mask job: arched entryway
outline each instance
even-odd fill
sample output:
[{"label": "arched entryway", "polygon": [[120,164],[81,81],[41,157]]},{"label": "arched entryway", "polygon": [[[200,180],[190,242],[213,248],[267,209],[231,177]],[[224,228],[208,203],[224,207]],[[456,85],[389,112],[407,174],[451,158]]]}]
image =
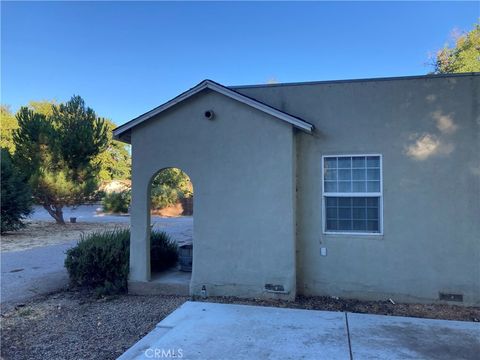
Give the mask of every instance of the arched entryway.
[{"label": "arched entryway", "polygon": [[[150,191],[150,277],[153,282],[160,285],[166,285],[167,293],[171,284],[183,285],[185,291],[188,291],[192,271],[193,253],[193,185],[189,176],[179,168],[170,167],[161,169],[153,176],[149,187]],[[178,250],[178,261],[174,263],[171,248],[175,246]],[[167,241],[163,234],[167,234]]]},{"label": "arched entryway", "polygon": [[[195,192],[193,269],[189,289],[191,295],[212,296],[250,296],[294,298],[296,287],[295,238],[295,161],[295,144],[291,124],[275,121],[271,116],[214,91],[205,91],[138,126],[133,127],[125,136],[132,145],[132,192],[129,293],[155,293],[150,268],[150,201],[151,182],[161,168],[177,167],[185,171],[192,180]],[[205,118],[205,111],[214,111],[215,117]],[[272,286],[283,289],[281,293],[271,290]]]}]

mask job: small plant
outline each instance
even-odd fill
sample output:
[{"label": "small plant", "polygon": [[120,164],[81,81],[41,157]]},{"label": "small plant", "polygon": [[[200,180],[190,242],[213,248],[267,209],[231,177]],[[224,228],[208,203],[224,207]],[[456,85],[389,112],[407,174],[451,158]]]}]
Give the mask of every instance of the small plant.
[{"label": "small plant", "polygon": [[105,195],[102,202],[104,212],[119,213],[128,213],[128,211],[131,199],[131,191],[122,191],[120,192],[114,192],[106,194]]},{"label": "small plant", "polygon": [[[126,292],[129,269],[129,253],[130,229],[116,229],[102,232],[97,232],[82,236],[77,246],[68,250],[65,265],[73,285],[95,288],[97,295],[109,295]],[[160,271],[175,265],[178,259],[178,251],[177,246],[166,233],[152,230],[151,239],[151,255],[152,271]]]}]

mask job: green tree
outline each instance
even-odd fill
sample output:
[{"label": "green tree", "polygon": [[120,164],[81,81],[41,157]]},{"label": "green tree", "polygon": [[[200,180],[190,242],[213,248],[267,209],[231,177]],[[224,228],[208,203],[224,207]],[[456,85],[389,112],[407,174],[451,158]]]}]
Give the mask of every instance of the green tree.
[{"label": "green tree", "polygon": [[10,153],[7,149],[1,148],[1,207],[0,211],[1,215],[1,223],[0,232],[3,233],[7,231],[11,231],[16,230],[24,226],[21,220],[31,213],[31,208],[32,202],[30,190],[24,179],[19,172],[14,166],[12,162]]},{"label": "green tree", "polygon": [[[112,131],[117,127],[110,119],[104,119],[107,128],[108,144],[105,150],[98,155],[94,161],[94,163],[100,167],[99,174],[99,181],[120,180],[129,179],[131,170],[131,158],[127,144],[114,140],[112,136]],[[27,107],[35,112],[42,114],[48,117],[53,115],[55,106],[59,104],[54,100],[42,100],[38,101],[30,101]]]},{"label": "green tree", "polygon": [[188,176],[184,172],[177,168],[168,168],[160,171],[152,182],[151,195],[151,203],[153,209],[160,209],[170,205],[174,205],[182,198],[187,198],[193,196],[193,189],[192,184]]},{"label": "green tree", "polygon": [[54,111],[54,107],[58,105],[57,101],[53,100],[41,100],[39,101],[30,101],[28,105],[28,108],[34,111],[34,112],[42,114],[48,117],[48,116],[52,116]]},{"label": "green tree", "polygon": [[475,24],[473,30],[457,38],[455,45],[453,48],[446,46],[444,48],[437,52],[434,64],[434,72],[438,74],[445,73],[480,72],[480,24]]},{"label": "green tree", "polygon": [[99,177],[101,181],[116,180],[124,180],[130,178],[131,168],[131,158],[127,145],[119,141],[113,139],[112,132],[117,126],[110,120],[106,119],[105,124],[107,128],[108,142],[107,148],[96,157],[95,162],[100,166]]},{"label": "green tree", "polygon": [[16,115],[20,127],[14,132],[14,141],[16,148],[15,161],[26,177],[31,187],[35,201],[43,206],[52,217],[59,223],[63,224],[63,206],[76,206],[90,199],[96,190],[99,167],[94,160],[106,147],[108,142],[107,129],[103,119],[97,117],[94,111],[86,106],[82,98],[74,95],[67,103],[53,106],[50,117],[23,106]]},{"label": "green tree", "polygon": [[2,105],[0,109],[1,109],[0,120],[1,124],[0,141],[0,147],[7,149],[12,155],[15,150],[15,146],[13,140],[13,132],[18,126],[18,122],[17,120],[10,110],[8,106]]}]

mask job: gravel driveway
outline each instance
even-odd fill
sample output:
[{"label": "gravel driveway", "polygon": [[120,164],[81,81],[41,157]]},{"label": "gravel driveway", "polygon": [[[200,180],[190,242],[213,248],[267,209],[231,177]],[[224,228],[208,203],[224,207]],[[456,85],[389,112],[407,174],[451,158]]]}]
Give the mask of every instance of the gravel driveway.
[{"label": "gravel driveway", "polygon": [[[130,215],[119,215],[105,214],[101,213],[101,205],[95,204],[97,205],[82,205],[75,209],[69,208],[64,209],[64,220],[68,222],[70,217],[77,217],[77,222],[100,223],[115,223],[126,224],[130,223]],[[189,216],[175,217],[169,218],[152,215],[151,218],[151,222],[154,228],[167,232],[172,238],[178,242],[187,241],[193,239],[193,217]],[[29,218],[30,220],[53,221],[50,215],[40,206],[34,206],[34,212]]]},{"label": "gravel driveway", "polygon": [[65,251],[69,248],[75,245],[76,241],[70,243],[33,248],[29,250],[1,253],[1,293],[2,311],[11,303],[18,303],[26,300],[36,295],[46,293],[60,289],[68,284],[68,275],[64,267]]},{"label": "gravel driveway", "polygon": [[[101,213],[102,208],[100,204],[94,204],[92,205],[81,205],[75,209],[68,207],[64,208],[64,217],[65,221],[69,221],[69,217],[77,217],[77,221],[88,222],[120,222],[127,223],[131,220],[129,215],[117,215],[105,214]],[[53,221],[53,219],[48,213],[42,206],[35,205],[33,208],[33,213],[29,217],[29,219],[34,220]]]}]

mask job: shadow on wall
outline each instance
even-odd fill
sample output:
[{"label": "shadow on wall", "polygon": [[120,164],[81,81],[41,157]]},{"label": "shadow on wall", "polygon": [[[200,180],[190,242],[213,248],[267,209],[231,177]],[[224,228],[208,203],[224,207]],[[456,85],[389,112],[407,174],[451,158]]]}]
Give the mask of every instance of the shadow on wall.
[{"label": "shadow on wall", "polygon": [[[410,143],[406,145],[404,151],[406,155],[415,160],[422,161],[434,156],[449,155],[455,150],[455,146],[451,141],[450,136],[454,134],[458,129],[458,126],[455,121],[453,113],[446,114],[441,111],[435,111],[430,113],[430,118],[434,123],[436,128],[436,132],[415,133],[409,136],[409,141]],[[435,101],[435,95],[428,95],[426,99],[428,103]]]}]

